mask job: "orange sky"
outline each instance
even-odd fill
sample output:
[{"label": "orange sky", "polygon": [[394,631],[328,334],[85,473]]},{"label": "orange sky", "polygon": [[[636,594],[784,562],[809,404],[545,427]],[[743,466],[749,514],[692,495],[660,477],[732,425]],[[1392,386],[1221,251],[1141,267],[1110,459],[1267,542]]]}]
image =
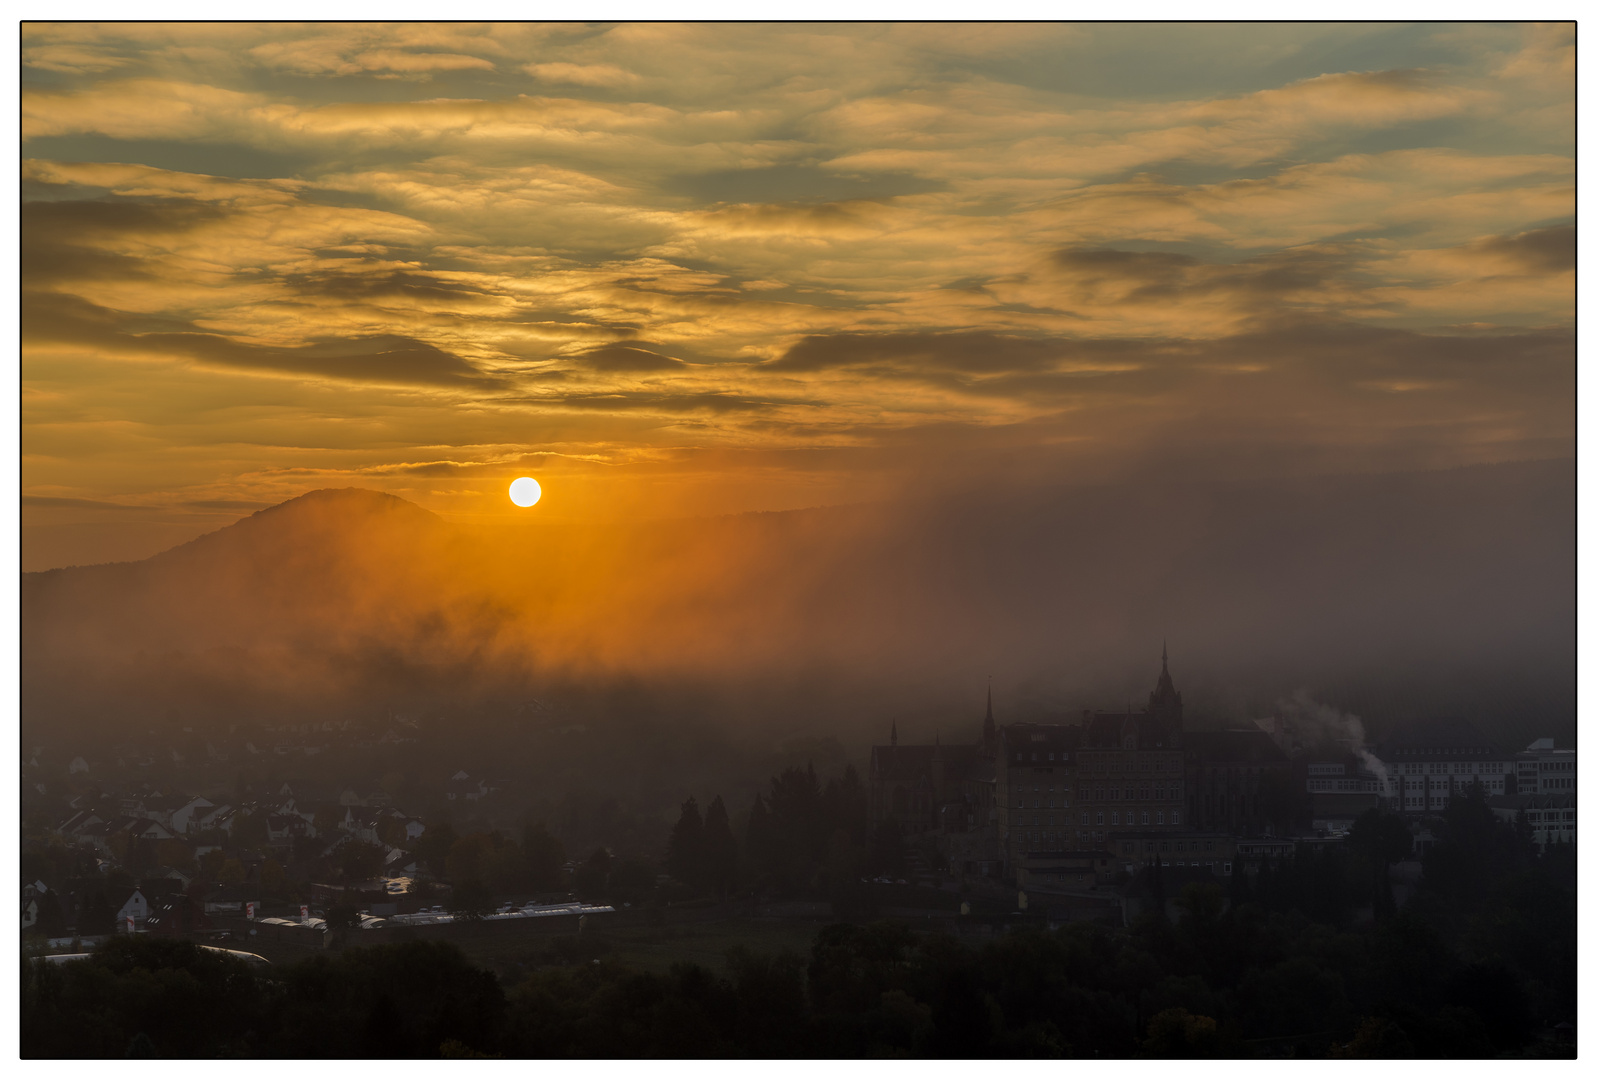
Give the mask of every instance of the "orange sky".
[{"label": "orange sky", "polygon": [[1574,34],[1572,26],[751,25],[32,25],[23,26],[23,471],[25,568],[143,556],[314,487],[379,487],[461,521],[509,520],[508,480],[527,472],[544,483],[546,519],[582,520],[779,508],[870,499],[925,486],[1066,480],[1155,465],[1209,473],[1412,467],[1570,455],[1574,444]]}]

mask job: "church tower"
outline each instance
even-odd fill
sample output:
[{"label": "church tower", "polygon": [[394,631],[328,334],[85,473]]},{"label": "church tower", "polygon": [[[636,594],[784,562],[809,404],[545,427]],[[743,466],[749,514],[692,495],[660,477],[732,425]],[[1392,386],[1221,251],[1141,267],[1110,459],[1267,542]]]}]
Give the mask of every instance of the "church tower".
[{"label": "church tower", "polygon": [[1149,695],[1148,716],[1172,741],[1172,745],[1178,745],[1183,721],[1182,694],[1175,689],[1168,667],[1168,651],[1166,645],[1162,650],[1162,670],[1155,688]]}]

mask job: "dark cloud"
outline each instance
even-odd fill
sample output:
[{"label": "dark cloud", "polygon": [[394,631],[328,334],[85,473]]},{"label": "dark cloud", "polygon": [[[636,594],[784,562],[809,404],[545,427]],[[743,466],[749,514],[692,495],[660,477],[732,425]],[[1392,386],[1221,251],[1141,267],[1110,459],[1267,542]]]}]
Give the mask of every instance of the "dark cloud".
[{"label": "dark cloud", "polygon": [[378,383],[448,386],[492,386],[498,384],[461,358],[422,341],[398,335],[377,335],[322,340],[300,347],[264,346],[235,341],[222,335],[203,332],[177,320],[157,319],[108,309],[72,295],[31,292],[24,295],[21,322],[23,340],[89,346],[119,351],[182,356],[196,361],[247,370],[286,372]]},{"label": "dark cloud", "polygon": [[95,243],[113,237],[185,232],[225,217],[228,212],[212,205],[183,200],[149,202],[61,200],[24,202],[20,216],[20,261],[32,286],[66,281],[148,279],[154,276],[145,260],[103,250]]},{"label": "dark cloud", "polygon": [[405,272],[362,273],[357,270],[341,272],[287,277],[284,282],[302,294],[361,301],[427,301],[457,305],[488,299],[489,295],[474,287],[430,274]]},{"label": "dark cloud", "polygon": [[1351,260],[1343,253],[1331,248],[1307,247],[1274,253],[1234,263],[1208,263],[1189,255],[1166,252],[1143,252],[1108,249],[1063,248],[1054,252],[1050,262],[1077,286],[1120,286],[1122,302],[1141,303],[1169,302],[1176,299],[1225,293],[1244,303],[1267,303],[1292,294],[1312,294],[1351,271]]},{"label": "dark cloud", "polygon": [[1505,256],[1521,264],[1526,271],[1533,273],[1558,273],[1573,269],[1576,265],[1577,239],[1575,225],[1565,225],[1523,232],[1513,236],[1496,237],[1479,244],[1480,250],[1493,255]]}]

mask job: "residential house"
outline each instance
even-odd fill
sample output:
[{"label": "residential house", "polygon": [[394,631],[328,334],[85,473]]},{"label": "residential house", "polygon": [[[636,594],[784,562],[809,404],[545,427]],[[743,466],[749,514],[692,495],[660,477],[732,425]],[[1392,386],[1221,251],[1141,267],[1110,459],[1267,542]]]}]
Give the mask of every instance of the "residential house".
[{"label": "residential house", "polygon": [[296,814],[269,814],[266,819],[268,843],[277,844],[291,844],[296,840],[315,837],[317,833],[313,823]]},{"label": "residential house", "polygon": [[133,919],[135,928],[142,929],[149,912],[149,902],[140,889],[135,888],[118,910],[115,917],[115,932],[124,932],[129,918]]},{"label": "residential house", "polygon": [[216,805],[209,800],[202,797],[193,797],[188,800],[185,805],[173,811],[170,816],[171,826],[174,832],[182,834],[199,831],[203,820],[207,811],[215,809]]}]

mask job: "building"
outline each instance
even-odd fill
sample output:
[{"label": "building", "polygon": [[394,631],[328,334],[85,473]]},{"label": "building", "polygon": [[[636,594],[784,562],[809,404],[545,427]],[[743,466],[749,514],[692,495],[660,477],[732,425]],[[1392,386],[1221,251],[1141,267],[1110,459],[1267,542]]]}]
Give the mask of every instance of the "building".
[{"label": "building", "polygon": [[1576,793],[1576,751],[1568,748],[1557,749],[1552,738],[1542,738],[1534,741],[1522,752],[1514,756],[1515,794],[1566,794],[1572,796]]},{"label": "building", "polygon": [[908,839],[934,833],[977,832],[999,824],[993,761],[999,739],[989,692],[981,739],[973,745],[942,745],[938,736],[932,745],[899,746],[897,724],[893,723],[889,745],[871,748],[868,813],[873,832],[891,819]]},{"label": "building", "polygon": [[1444,811],[1452,796],[1479,781],[1488,797],[1514,793],[1515,778],[1513,757],[1505,753],[1465,720],[1442,720],[1408,725],[1378,747],[1375,756],[1387,768],[1390,781],[1388,797],[1393,809],[1412,817]]},{"label": "building", "polygon": [[1291,759],[1269,732],[1256,726],[1252,728],[1187,732],[1184,737],[1185,784],[1188,822],[1193,829],[1251,836],[1286,834],[1293,824],[1295,803],[1288,795],[1293,785]]},{"label": "building", "polygon": [[[890,744],[871,749],[870,808],[872,827],[896,820],[906,837],[925,837],[937,843],[957,873],[989,875],[1055,887],[1098,880],[1156,858],[1181,865],[1228,867],[1234,855],[1234,834],[1267,831],[1274,825],[1260,796],[1267,775],[1289,770],[1287,757],[1264,731],[1186,733],[1182,699],[1172,680],[1166,653],[1146,707],[1121,711],[1084,711],[1078,723],[995,723],[989,698],[980,740],[970,745],[899,746],[895,723]],[[1207,804],[1191,798],[1188,775],[1202,781],[1212,797]],[[1206,809],[1209,823],[1199,828],[1189,807]]]},{"label": "building", "polygon": [[1518,794],[1491,797],[1487,802],[1494,814],[1502,820],[1516,823],[1523,819],[1530,829],[1533,841],[1543,849],[1550,843],[1574,843],[1576,838],[1576,817],[1575,794]]}]

